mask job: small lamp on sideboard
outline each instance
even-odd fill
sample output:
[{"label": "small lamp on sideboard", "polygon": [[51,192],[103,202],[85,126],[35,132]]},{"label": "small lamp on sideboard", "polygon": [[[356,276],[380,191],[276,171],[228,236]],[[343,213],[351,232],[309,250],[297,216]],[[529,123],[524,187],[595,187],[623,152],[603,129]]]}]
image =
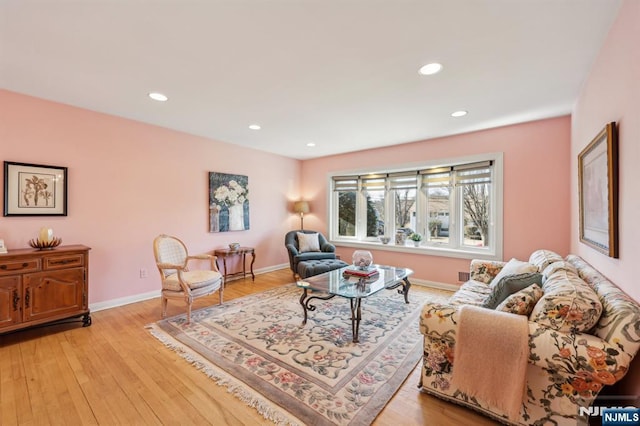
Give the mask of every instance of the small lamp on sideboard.
[{"label": "small lamp on sideboard", "polygon": [[296,201],[293,206],[293,211],[298,214],[300,215],[301,223],[301,230],[303,230],[303,224],[304,214],[309,213],[310,209],[309,204],[307,201],[301,200],[300,201]]}]

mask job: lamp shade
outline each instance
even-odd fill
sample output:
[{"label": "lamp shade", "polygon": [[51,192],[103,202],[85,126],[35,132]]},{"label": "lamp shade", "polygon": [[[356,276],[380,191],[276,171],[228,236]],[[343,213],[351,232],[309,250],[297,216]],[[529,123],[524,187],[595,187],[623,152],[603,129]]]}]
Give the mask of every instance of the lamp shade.
[{"label": "lamp shade", "polygon": [[310,209],[309,207],[309,203],[306,201],[296,201],[293,206],[293,210],[295,213],[299,213],[304,214],[309,213]]}]

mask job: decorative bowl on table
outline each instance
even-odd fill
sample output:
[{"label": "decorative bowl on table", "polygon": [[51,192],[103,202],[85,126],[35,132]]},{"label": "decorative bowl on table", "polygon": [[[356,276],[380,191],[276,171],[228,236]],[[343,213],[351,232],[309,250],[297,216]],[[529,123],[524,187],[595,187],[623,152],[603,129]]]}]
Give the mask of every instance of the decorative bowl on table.
[{"label": "decorative bowl on table", "polygon": [[230,250],[234,251],[240,248],[240,244],[238,243],[230,243],[229,246]]},{"label": "decorative bowl on table", "polygon": [[352,256],[353,265],[358,269],[363,270],[367,270],[373,263],[373,257],[371,252],[363,250],[356,250]]},{"label": "decorative bowl on table", "polygon": [[53,239],[46,241],[39,239],[33,239],[29,240],[29,245],[34,248],[41,250],[53,249],[54,248],[61,244],[62,241],[61,238],[53,238]]}]

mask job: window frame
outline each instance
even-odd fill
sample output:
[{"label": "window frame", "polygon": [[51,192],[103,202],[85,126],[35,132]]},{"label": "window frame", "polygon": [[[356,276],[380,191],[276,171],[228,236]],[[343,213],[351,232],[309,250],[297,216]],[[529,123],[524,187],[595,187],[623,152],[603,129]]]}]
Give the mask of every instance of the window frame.
[{"label": "window frame", "polygon": [[[460,157],[435,160],[389,167],[380,167],[336,172],[328,174],[327,195],[329,241],[337,246],[422,254],[447,257],[471,259],[475,258],[501,261],[503,252],[503,152],[496,152]],[[449,224],[450,243],[446,246],[430,245],[424,241],[419,247],[409,246],[395,246],[394,241],[395,234],[386,234],[393,240],[388,244],[383,244],[376,238],[366,237],[366,202],[362,201],[365,197],[359,184],[356,190],[356,231],[353,237],[340,237],[338,230],[338,213],[337,192],[333,190],[333,178],[340,177],[397,174],[439,167],[452,167],[484,162],[492,161],[490,219],[491,226],[489,236],[490,246],[478,248],[464,245],[464,230],[458,222],[462,220],[464,210],[462,199],[463,187],[454,187],[450,197]],[[417,231],[424,235],[420,229],[425,230],[428,226],[426,191],[418,186],[415,206]],[[395,210],[393,206],[393,192],[387,183],[385,198],[385,227],[392,223],[395,230]],[[452,235],[452,217],[456,217],[456,225]],[[453,238],[457,239],[455,245],[450,244]]]}]

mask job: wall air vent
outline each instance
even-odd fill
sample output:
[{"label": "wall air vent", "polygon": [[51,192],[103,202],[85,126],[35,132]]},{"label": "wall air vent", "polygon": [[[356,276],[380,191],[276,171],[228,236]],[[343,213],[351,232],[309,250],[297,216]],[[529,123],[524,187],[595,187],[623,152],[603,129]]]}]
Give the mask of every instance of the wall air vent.
[{"label": "wall air vent", "polygon": [[458,281],[461,282],[465,282],[469,280],[470,278],[470,273],[468,272],[459,272],[458,275]]}]

